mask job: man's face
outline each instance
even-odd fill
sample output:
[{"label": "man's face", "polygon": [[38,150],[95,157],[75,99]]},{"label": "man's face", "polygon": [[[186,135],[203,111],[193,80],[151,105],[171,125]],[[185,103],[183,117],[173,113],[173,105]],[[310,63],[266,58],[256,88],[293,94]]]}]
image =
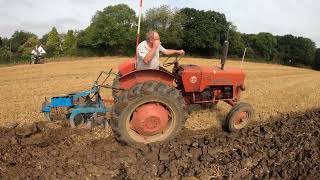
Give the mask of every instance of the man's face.
[{"label": "man's face", "polygon": [[160,41],[160,37],[158,33],[154,33],[153,39],[152,37],[150,40],[151,45],[152,44],[156,41]]}]

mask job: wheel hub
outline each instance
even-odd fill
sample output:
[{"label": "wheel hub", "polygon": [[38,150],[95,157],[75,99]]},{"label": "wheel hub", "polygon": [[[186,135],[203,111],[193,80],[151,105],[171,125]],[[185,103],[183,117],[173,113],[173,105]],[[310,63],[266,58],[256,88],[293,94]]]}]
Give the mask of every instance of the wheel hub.
[{"label": "wheel hub", "polygon": [[239,112],[236,117],[235,121],[235,125],[239,127],[243,126],[246,122],[245,121],[247,120],[248,116],[247,112]]},{"label": "wheel hub", "polygon": [[155,135],[161,133],[168,127],[169,117],[169,111],[166,109],[161,105],[157,103],[148,103],[137,108],[133,115],[132,119],[130,123],[131,129],[132,129],[141,135],[146,136],[150,136]]}]

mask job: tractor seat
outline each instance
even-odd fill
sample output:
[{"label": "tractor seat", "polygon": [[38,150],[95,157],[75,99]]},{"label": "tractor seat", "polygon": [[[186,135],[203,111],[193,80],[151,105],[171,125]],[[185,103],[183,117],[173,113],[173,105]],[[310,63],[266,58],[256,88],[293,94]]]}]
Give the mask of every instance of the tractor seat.
[{"label": "tractor seat", "polygon": [[119,68],[119,72],[121,75],[125,75],[131,72],[136,70],[136,62],[133,58],[133,60],[129,60],[124,62],[119,65],[118,70]]}]

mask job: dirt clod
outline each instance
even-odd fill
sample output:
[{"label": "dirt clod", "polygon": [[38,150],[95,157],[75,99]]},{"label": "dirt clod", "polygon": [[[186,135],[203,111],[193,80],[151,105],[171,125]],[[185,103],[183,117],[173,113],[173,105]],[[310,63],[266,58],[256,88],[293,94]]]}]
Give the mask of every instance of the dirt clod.
[{"label": "dirt clod", "polygon": [[89,141],[80,141],[76,138],[91,135],[92,131],[82,130],[73,130],[63,126],[54,129],[45,123],[37,123],[30,127],[19,128],[15,126],[10,128],[0,129],[0,178],[18,179],[35,178],[75,178],[80,177],[86,179],[153,179],[157,178],[172,179],[277,179],[281,178],[286,179],[298,178],[305,179],[320,179],[320,138],[320,110],[318,109],[301,114],[292,113],[273,118],[270,123],[249,128],[236,133],[225,133],[215,129],[203,131],[184,131],[182,135],[170,142],[163,144],[156,144],[132,148],[119,145],[113,138],[103,139],[93,139]]}]

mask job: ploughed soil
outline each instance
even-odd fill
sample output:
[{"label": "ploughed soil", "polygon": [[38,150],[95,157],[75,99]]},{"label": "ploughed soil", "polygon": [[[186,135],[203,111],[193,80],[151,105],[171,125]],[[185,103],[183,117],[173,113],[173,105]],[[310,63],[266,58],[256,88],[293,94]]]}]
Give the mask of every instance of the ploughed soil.
[{"label": "ploughed soil", "polygon": [[0,179],[33,179],[37,178],[44,179],[64,179],[68,178],[93,179],[156,179],[160,178],[171,179],[197,178],[204,179],[290,179],[320,179],[320,109],[301,113],[292,113],[272,118],[268,124],[254,125],[237,133],[228,133],[214,129],[199,132],[186,130],[178,137],[169,143],[134,147],[121,146],[111,137],[79,141],[79,137],[93,136],[92,130],[73,130],[63,125],[57,128],[53,128],[47,123],[37,123],[30,127],[21,128],[16,126],[0,130]]}]

